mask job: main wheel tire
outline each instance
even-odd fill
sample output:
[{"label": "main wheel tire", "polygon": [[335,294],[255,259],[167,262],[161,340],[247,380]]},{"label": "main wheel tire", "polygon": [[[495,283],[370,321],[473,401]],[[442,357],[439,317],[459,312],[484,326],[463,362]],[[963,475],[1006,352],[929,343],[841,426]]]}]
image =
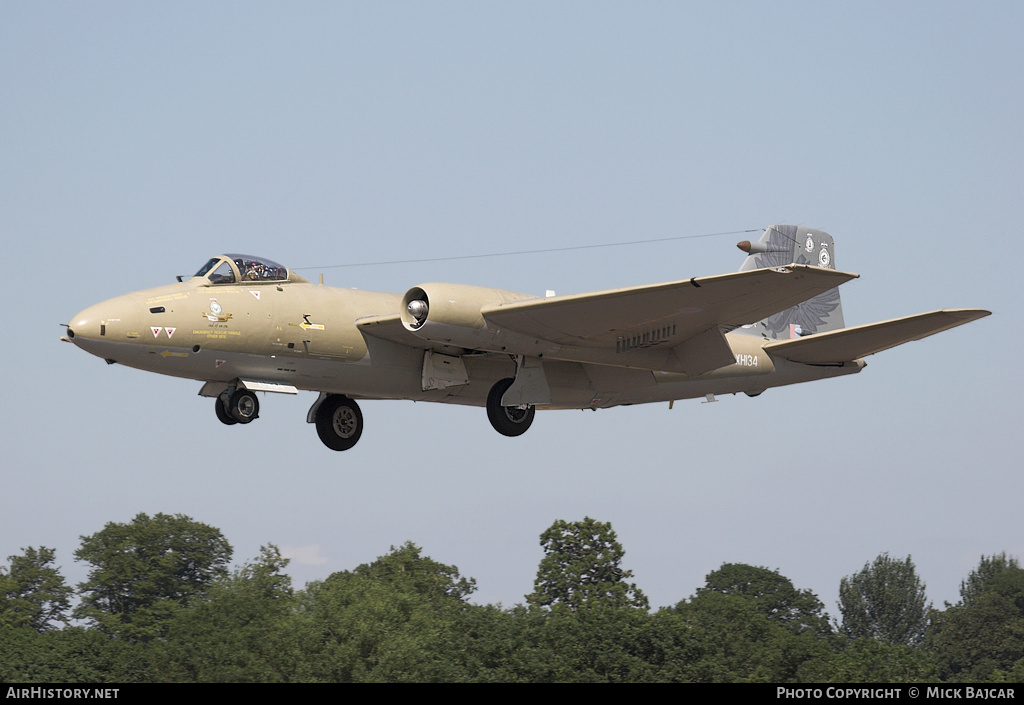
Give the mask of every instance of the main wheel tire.
[{"label": "main wheel tire", "polygon": [[342,395],[329,395],[317,409],[315,423],[318,434],[322,442],[329,448],[336,451],[343,451],[351,448],[357,443],[362,433],[363,423],[361,412],[355,401]]},{"label": "main wheel tire", "polygon": [[226,408],[224,403],[228,400],[223,400],[219,397],[215,399],[215,405],[216,415],[219,420],[226,425],[234,425],[238,423],[230,414]]},{"label": "main wheel tire", "polygon": [[228,405],[227,413],[238,423],[246,424],[258,418],[259,404],[257,397],[252,391],[245,389],[238,389],[231,396]]},{"label": "main wheel tire", "polygon": [[532,423],[535,415],[535,407],[532,405],[522,408],[515,406],[505,407],[501,405],[502,397],[515,380],[512,378],[507,378],[496,382],[489,392],[486,406],[488,418],[493,428],[501,434],[510,437],[518,436],[526,432]]}]

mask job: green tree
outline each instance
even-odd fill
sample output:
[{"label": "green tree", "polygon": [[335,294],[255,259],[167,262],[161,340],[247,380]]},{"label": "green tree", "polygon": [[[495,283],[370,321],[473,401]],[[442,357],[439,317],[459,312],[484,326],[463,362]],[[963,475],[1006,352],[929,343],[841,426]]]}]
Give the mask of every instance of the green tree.
[{"label": "green tree", "polygon": [[25,548],[22,556],[13,555],[8,557],[9,569],[0,568],[0,626],[27,627],[42,632],[55,629],[58,623],[67,625],[72,590],[65,582],[58,569],[54,567],[55,550],[42,546]]},{"label": "green tree", "polygon": [[530,646],[525,636],[525,632],[511,611],[505,610],[499,605],[470,605],[455,613],[453,623],[453,636],[448,646],[450,655],[459,662],[462,679],[469,681],[501,683],[521,682],[525,680],[524,672],[530,672],[529,662]]},{"label": "green tree", "polygon": [[923,649],[902,645],[895,645],[875,639],[863,638],[848,641],[846,647],[840,651],[827,653],[820,657],[809,660],[799,668],[798,682],[809,683],[934,683],[938,677],[938,669],[933,655]]},{"label": "green tree", "polygon": [[298,629],[301,657],[297,678],[303,680],[337,682],[449,682],[469,679],[460,650],[467,643],[458,630],[460,616],[471,607],[463,600],[473,589],[474,581],[463,579],[455,566],[442,564],[422,555],[420,547],[407,543],[371,563],[333,574],[323,581],[310,583],[300,598],[300,624]]},{"label": "green tree", "polygon": [[194,599],[188,607],[177,610],[170,621],[165,635],[153,648],[153,658],[164,680],[190,682],[286,682],[295,679],[298,657],[295,612],[297,606],[289,577],[282,572],[289,563],[274,545],[262,546],[259,558],[240,567],[229,576],[216,580],[203,599]]},{"label": "green tree", "polygon": [[591,600],[574,607],[560,602],[542,609],[517,606],[512,611],[513,623],[520,642],[509,660],[516,680],[528,682],[640,682],[656,680],[657,670],[649,661],[651,641],[650,629],[652,618],[645,610]]},{"label": "green tree", "polygon": [[516,607],[511,611],[513,631],[521,641],[519,647],[509,662],[517,680],[540,682],[636,682],[650,679],[655,671],[647,661],[650,618],[647,599],[635,584],[628,582],[633,573],[621,567],[624,551],[610,525],[587,517],[577,522],[557,521],[539,537],[545,554],[539,564],[533,592],[526,597],[529,607]]},{"label": "green tree", "polygon": [[526,598],[530,605],[541,607],[563,604],[574,610],[585,604],[599,602],[607,606],[630,607],[647,610],[648,600],[635,584],[627,582],[633,573],[620,567],[624,551],[609,523],[602,523],[586,517],[580,522],[557,521],[540,536],[545,555],[539,566],[533,593]]},{"label": "green tree", "polygon": [[770,618],[758,605],[756,601],[740,595],[705,589],[689,600],[659,611],[655,616],[655,646],[651,660],[658,667],[658,679],[676,682],[759,682],[778,683],[795,682],[800,668],[807,661],[825,656],[831,649],[828,639],[810,630],[797,633],[781,621]]},{"label": "green tree", "polygon": [[723,564],[719,569],[707,574],[705,587],[697,589],[698,595],[708,592],[717,592],[750,600],[758,611],[796,633],[809,631],[824,635],[831,633],[828,616],[824,612],[824,606],[811,590],[797,590],[789,579],[770,569],[743,564]]},{"label": "green tree", "polygon": [[1019,569],[1020,565],[1016,558],[1007,556],[1005,552],[989,557],[982,555],[979,566],[968,575],[967,579],[961,582],[960,590],[962,606],[972,606],[975,600],[984,590],[992,578],[999,574],[1011,569]]},{"label": "green tree", "polygon": [[996,669],[993,673],[990,682],[1003,683],[1024,683],[1024,657],[1014,663],[1009,669]]},{"label": "green tree", "polygon": [[[1024,658],[1024,569],[1008,566],[984,579],[980,592],[971,593],[969,600],[941,611],[933,611],[931,628],[925,646],[934,654],[939,667],[940,679],[956,682],[978,682],[1010,678],[1024,670],[1021,663]],[[984,570],[986,561],[984,557],[978,572]]]},{"label": "green tree", "polygon": [[87,562],[92,566],[87,581],[78,585],[82,601],[75,611],[75,616],[89,620],[101,630],[128,638],[144,641],[162,635],[174,610],[204,595],[215,579],[225,575],[232,549],[219,530],[180,514],[176,515],[156,514],[152,518],[141,512],[129,524],[109,523],[100,531],[90,536],[81,536],[81,546],[75,554],[77,560]]},{"label": "green tree", "polygon": [[423,549],[409,541],[398,548],[392,546],[390,552],[371,563],[358,566],[353,573],[363,575],[384,583],[400,585],[404,589],[413,591],[432,599],[442,597],[464,600],[476,590],[475,579],[461,577],[457,567],[442,564],[420,555]]},{"label": "green tree", "polygon": [[143,646],[123,640],[114,639],[95,630],[71,627],[42,633],[27,628],[13,629],[0,628],[0,683],[129,683],[152,682],[155,678]]},{"label": "green tree", "polygon": [[842,616],[842,632],[851,638],[870,637],[896,645],[916,646],[921,643],[927,630],[930,605],[926,601],[925,586],[918,577],[910,556],[901,561],[883,553],[856,574],[842,578],[839,593],[839,606]]}]

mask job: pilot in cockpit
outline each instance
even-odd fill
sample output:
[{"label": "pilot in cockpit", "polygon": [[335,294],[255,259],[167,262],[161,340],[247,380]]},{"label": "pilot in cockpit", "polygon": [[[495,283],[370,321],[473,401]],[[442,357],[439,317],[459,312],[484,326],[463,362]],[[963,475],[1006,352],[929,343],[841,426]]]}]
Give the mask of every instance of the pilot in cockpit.
[{"label": "pilot in cockpit", "polygon": [[[227,255],[231,263],[214,256],[209,262],[194,275],[200,277],[205,276],[209,273],[208,279],[211,283],[218,284],[234,283],[236,279],[231,264],[238,270],[238,281],[286,281],[289,277],[287,269],[269,260],[242,255]],[[209,271],[216,266],[215,271]]]}]

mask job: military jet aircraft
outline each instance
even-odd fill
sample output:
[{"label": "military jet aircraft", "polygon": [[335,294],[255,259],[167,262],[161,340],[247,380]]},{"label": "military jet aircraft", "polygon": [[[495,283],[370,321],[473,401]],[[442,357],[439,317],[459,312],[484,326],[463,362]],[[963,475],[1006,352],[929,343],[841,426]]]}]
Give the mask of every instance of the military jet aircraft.
[{"label": "military jet aircraft", "polygon": [[740,393],[756,396],[768,388],[856,373],[865,367],[864,357],[987,316],[990,312],[977,309],[942,310],[850,328],[844,326],[838,286],[859,275],[835,270],[834,239],[821,230],[789,225],[768,227],[758,241],[738,243],[747,256],[737,273],[575,295],[542,297],[468,285],[428,283],[410,288],[404,295],[328,287],[311,283],[285,267],[262,257],[228,254],[213,256],[189,280],[116,297],[85,309],[73,318],[63,339],[109,362],[203,382],[199,395],[215,398],[216,417],[225,424],[246,424],[259,417],[258,391],[295,394],[302,390],[320,392],[306,416],[327,448],[339,451],[353,447],[361,436],[364,421],[356,399],[402,399],[483,406],[494,429],[506,436],[519,436],[532,425],[536,409],[593,409]]}]

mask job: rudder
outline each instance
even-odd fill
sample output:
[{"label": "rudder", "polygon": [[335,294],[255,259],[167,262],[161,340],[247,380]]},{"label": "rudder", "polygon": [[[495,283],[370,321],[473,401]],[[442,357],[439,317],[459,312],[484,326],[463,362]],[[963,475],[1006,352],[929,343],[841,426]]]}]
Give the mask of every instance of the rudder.
[{"label": "rudder", "polygon": [[[744,241],[737,245],[748,254],[739,271],[799,264],[835,269],[835,245],[832,237],[827,232],[795,225],[774,225],[767,228],[757,242]],[[844,328],[844,323],[838,286],[755,324],[746,325],[735,331],[761,336],[767,339],[784,340]]]}]

